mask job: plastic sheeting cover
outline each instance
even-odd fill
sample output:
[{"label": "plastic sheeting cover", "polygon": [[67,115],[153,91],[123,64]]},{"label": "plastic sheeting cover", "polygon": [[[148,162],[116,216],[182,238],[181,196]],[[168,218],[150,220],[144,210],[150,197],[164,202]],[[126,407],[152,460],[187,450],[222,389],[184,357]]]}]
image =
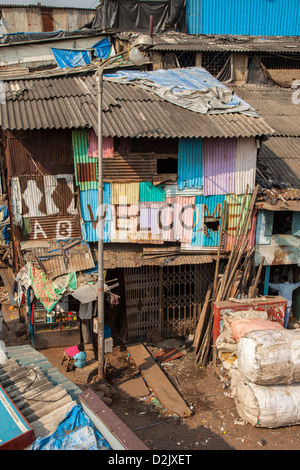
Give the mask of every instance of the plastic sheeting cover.
[{"label": "plastic sheeting cover", "polygon": [[135,31],[148,33],[149,29],[149,20],[150,14],[153,18],[153,33],[165,31],[171,27],[175,27],[178,32],[187,32],[186,21],[186,17],[185,0],[166,0],[152,1],[142,0],[144,1],[133,0],[129,1],[125,0],[104,0],[97,9],[94,19],[86,26],[95,29],[102,29],[106,31],[110,29],[117,29],[123,31]]},{"label": "plastic sheeting cover", "polygon": [[91,63],[91,55],[89,51],[81,51],[67,50],[51,48],[51,50],[57,63],[58,67],[62,69],[67,68],[72,68],[85,65]]},{"label": "plastic sheeting cover", "polygon": [[167,101],[195,112],[206,114],[215,114],[236,112],[251,116],[258,117],[256,111],[247,103],[241,99],[209,73],[207,70],[201,67],[189,67],[191,68],[164,70],[162,69],[148,72],[130,71],[119,71],[115,74],[111,74],[105,75],[104,79],[121,83],[129,83],[140,87],[156,94]]},{"label": "plastic sheeting cover", "polygon": [[80,405],[76,405],[71,410],[63,421],[61,421],[53,434],[45,438],[39,438],[31,445],[30,450],[112,450],[107,442],[94,426],[92,422],[84,412]]}]

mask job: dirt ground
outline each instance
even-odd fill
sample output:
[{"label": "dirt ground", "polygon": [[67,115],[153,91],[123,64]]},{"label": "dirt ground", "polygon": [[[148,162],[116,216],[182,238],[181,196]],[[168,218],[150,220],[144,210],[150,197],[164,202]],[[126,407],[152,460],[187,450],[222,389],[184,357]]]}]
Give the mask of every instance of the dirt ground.
[{"label": "dirt ground", "polygon": [[[162,368],[164,372],[190,408],[193,413],[191,417],[184,419],[168,414],[162,407],[153,393],[145,397],[135,398],[119,391],[118,396],[112,401],[111,408],[136,435],[152,450],[170,450],[181,451],[204,450],[300,450],[300,426],[293,426],[273,429],[257,428],[243,422],[237,413],[234,400],[230,395],[230,389],[226,387],[226,382],[216,375],[215,367],[211,364],[206,367],[196,365],[194,352],[188,347],[183,349],[185,354]],[[108,358],[106,379],[118,391],[118,386],[131,378],[141,377],[125,347],[116,346]],[[3,303],[4,318],[10,326],[10,332],[4,327],[4,340],[7,347],[14,345],[29,344],[28,338],[19,334],[22,326],[19,321],[18,310],[11,307],[10,301],[6,299]],[[65,368],[61,363],[63,348],[54,348],[40,351],[54,367],[58,368],[69,380],[74,381],[75,376],[74,372],[66,372]],[[85,386],[77,384],[83,391]]]}]

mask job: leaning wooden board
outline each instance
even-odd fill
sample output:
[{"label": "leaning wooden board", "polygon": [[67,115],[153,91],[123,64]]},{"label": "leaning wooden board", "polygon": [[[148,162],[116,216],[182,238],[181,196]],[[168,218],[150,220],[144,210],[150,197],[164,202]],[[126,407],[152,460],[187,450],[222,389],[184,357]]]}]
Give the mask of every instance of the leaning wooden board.
[{"label": "leaning wooden board", "polygon": [[158,399],[164,408],[170,413],[179,415],[181,417],[186,417],[191,416],[192,413],[190,409],[165,375],[153,358],[142,344],[137,344],[126,347],[133,360],[141,372],[146,382]]}]

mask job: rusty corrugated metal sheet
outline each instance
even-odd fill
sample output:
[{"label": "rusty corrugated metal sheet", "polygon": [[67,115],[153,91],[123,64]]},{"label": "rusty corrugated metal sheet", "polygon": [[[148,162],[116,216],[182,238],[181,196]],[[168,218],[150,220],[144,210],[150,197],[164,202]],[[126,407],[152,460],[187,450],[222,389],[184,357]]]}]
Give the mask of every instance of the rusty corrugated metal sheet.
[{"label": "rusty corrugated metal sheet", "polygon": [[51,216],[47,217],[37,217],[23,218],[23,233],[22,240],[47,240],[56,239],[56,240],[72,238],[78,238],[80,235],[80,230],[78,218],[76,216],[70,217],[54,217]]},{"label": "rusty corrugated metal sheet", "polygon": [[[272,134],[273,130],[263,119],[246,116],[238,113],[218,115],[205,115],[193,112],[165,101],[152,93],[131,85],[122,85],[104,80],[103,133],[104,137],[152,137],[156,138],[197,137],[248,137],[267,134]],[[30,84],[30,95],[25,93],[26,81],[14,82],[14,88],[18,85],[21,91],[19,94],[12,93],[9,87],[10,82],[6,82],[8,92],[5,106],[0,104],[0,123],[3,129],[50,129],[92,128],[97,129],[97,99],[95,77],[87,74],[83,77],[71,74],[67,82],[65,77],[56,78],[54,83],[52,78],[48,78],[32,80]],[[47,91],[53,84],[55,93]],[[69,79],[72,83],[68,91]]]},{"label": "rusty corrugated metal sheet", "polygon": [[88,243],[81,239],[72,238],[67,240],[53,241],[50,244],[49,249],[35,249],[34,253],[40,266],[46,273],[49,278],[53,278],[65,274],[72,272],[84,271],[95,267],[95,265],[91,251]]},{"label": "rusty corrugated metal sheet", "polygon": [[143,256],[140,252],[132,251],[133,252],[125,251],[124,252],[111,250],[104,250],[104,269],[127,268],[133,268],[143,266],[162,266],[166,265],[171,266],[186,264],[200,264],[211,263],[215,261],[216,257],[213,255],[204,254],[186,255],[166,256],[150,258]]},{"label": "rusty corrugated metal sheet", "polygon": [[70,215],[74,215],[76,212],[74,201],[74,192],[73,175],[48,175],[44,176],[21,176],[19,179],[22,198],[22,217],[38,217],[54,215],[61,216]]},{"label": "rusty corrugated metal sheet", "polygon": [[46,130],[34,130],[26,132],[7,132],[7,150],[10,158],[10,165],[8,165],[8,177],[26,175],[74,174],[73,157],[71,135],[71,131],[67,130],[54,130],[50,131]]},{"label": "rusty corrugated metal sheet", "polygon": [[120,155],[117,152],[112,160],[107,158],[103,160],[103,179],[107,182],[133,182],[152,181],[152,177],[156,174],[156,157],[149,155],[137,154],[128,154]]}]

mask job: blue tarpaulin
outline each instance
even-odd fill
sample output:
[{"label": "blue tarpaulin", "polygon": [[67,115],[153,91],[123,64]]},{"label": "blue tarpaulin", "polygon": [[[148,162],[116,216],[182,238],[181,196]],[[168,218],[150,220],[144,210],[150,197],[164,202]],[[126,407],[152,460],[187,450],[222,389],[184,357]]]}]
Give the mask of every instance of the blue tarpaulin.
[{"label": "blue tarpaulin", "polygon": [[[9,233],[8,229],[9,225],[4,225],[2,232],[2,238],[4,239],[5,243],[5,244],[9,244]],[[8,219],[9,215],[8,206],[0,206],[0,212],[3,212],[3,220],[1,221],[5,222]]]},{"label": "blue tarpaulin", "polygon": [[109,40],[110,39],[106,38],[102,40],[93,45],[93,48],[95,48],[95,52],[96,56],[102,59],[106,59],[109,55],[111,49],[111,45]]},{"label": "blue tarpaulin", "polygon": [[95,427],[93,423],[90,419],[84,412],[81,405],[75,405],[67,415],[65,419],[61,421],[53,434],[45,438],[39,438],[31,445],[30,450],[112,450],[108,443]]},{"label": "blue tarpaulin", "polygon": [[66,68],[72,68],[85,65],[91,63],[91,55],[90,51],[81,51],[69,50],[50,48],[53,54],[57,63],[58,67],[63,69]]}]

